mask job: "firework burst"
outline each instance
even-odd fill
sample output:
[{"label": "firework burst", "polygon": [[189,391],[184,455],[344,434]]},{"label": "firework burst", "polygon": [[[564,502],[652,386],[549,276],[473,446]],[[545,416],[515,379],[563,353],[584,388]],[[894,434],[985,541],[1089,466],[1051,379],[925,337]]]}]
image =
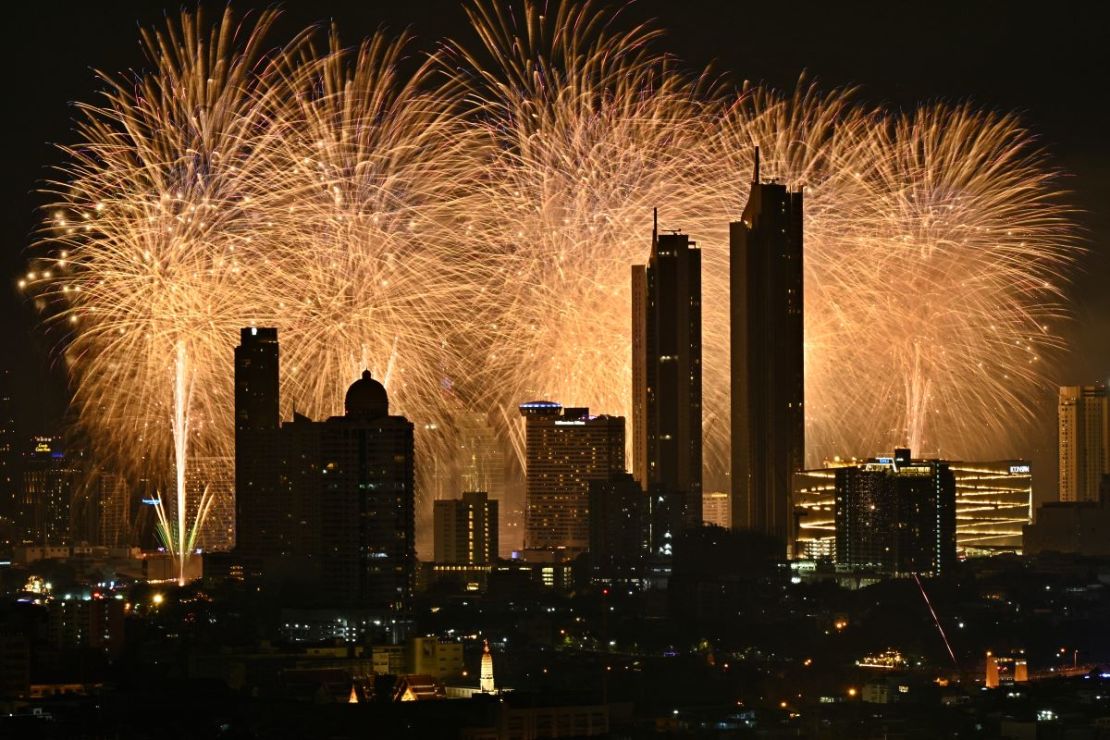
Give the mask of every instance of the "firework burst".
[{"label": "firework burst", "polygon": [[264,46],[274,14],[240,25],[227,13],[210,28],[192,14],[145,39],[152,71],[136,77],[105,76],[102,102],[82,107],[77,139],[50,191],[56,200],[25,284],[66,332],[63,345],[82,419],[99,456],[129,471],[171,481],[176,464],[174,366],[184,356],[192,391],[186,409],[189,455],[231,455],[231,351],[239,327],[257,324],[281,328],[283,408],[323,417],[337,410],[344,388],[363,366],[385,380],[397,412],[448,431],[428,454],[451,456],[451,415],[461,408],[488,413],[514,441],[516,403],[538,395],[627,415],[630,399],[629,266],[648,258],[652,207],[660,207],[662,225],[687,231],[703,249],[706,485],[728,485],[728,222],[741,212],[756,143],[772,176],[806,190],[806,343],[809,460],[832,454],[864,454],[902,443],[955,455],[1007,454],[1014,432],[1001,421],[1028,409],[1056,342],[1051,326],[1062,317],[1060,285],[1074,249],[1074,231],[1044,154],[1015,118],[939,103],[901,114],[859,104],[851,90],[824,92],[804,81],[789,95],[751,85],[736,90],[703,74],[688,74],[656,48],[659,32],[648,25],[623,29],[619,13],[595,5],[476,4],[469,8],[478,46],[456,41],[423,62],[405,57],[409,42],[379,35],[347,48],[334,32],[309,31],[280,46]]}]

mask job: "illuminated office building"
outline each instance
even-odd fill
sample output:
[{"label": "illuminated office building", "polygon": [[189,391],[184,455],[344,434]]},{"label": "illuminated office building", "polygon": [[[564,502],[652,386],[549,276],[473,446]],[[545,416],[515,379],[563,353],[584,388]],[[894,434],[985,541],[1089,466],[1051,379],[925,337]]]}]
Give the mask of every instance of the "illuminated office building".
[{"label": "illuminated office building", "polygon": [[[990,555],[1009,552],[1022,553],[1022,528],[1032,520],[1032,478],[1030,461],[1025,460],[1005,460],[985,462],[948,461],[948,465],[955,478],[956,539],[958,552],[970,556]],[[795,559],[832,559],[835,555],[835,498],[836,468],[861,465],[859,459],[836,459],[825,461],[823,468],[798,471],[794,476],[794,517],[790,553]]]},{"label": "illuminated office building", "polygon": [[558,553],[570,557],[585,551],[589,542],[589,481],[604,480],[625,470],[625,417],[590,416],[587,408],[563,408],[560,404],[547,401],[534,401],[519,406],[526,425],[526,481],[525,548],[536,558],[542,553]]},{"label": "illuminated office building", "polygon": [[1098,501],[1101,477],[1110,472],[1110,399],[1105,385],[1090,386],[1066,386],[1060,388],[1058,407],[1059,481],[1059,501]]},{"label": "illuminated office building", "polygon": [[791,528],[792,474],[805,468],[803,312],[803,194],[774,181],[761,181],[758,148],[755,153],[755,169],[749,196],[740,221],[730,223],[730,290],[732,513],[734,528],[757,530],[776,537],[786,546]]},{"label": "illuminated office building", "polygon": [[64,451],[59,437],[42,436],[33,438],[32,452],[25,458],[21,496],[21,519],[22,539],[27,542],[46,546],[72,544],[71,508],[82,480],[81,453]]},{"label": "illuminated office building", "polygon": [[1022,528],[1032,521],[1033,500],[1031,463],[1027,460],[1005,460],[988,462],[971,462],[955,461],[948,463],[956,481],[956,533],[958,550],[969,556],[997,554],[1007,552],[1022,553]]},{"label": "illuminated office building", "polygon": [[822,468],[796,471],[792,477],[793,487],[793,504],[792,529],[789,541],[789,554],[796,559],[835,559],[835,529],[836,469],[861,464],[860,460],[854,458],[842,459],[838,457],[830,460],[825,460]]}]

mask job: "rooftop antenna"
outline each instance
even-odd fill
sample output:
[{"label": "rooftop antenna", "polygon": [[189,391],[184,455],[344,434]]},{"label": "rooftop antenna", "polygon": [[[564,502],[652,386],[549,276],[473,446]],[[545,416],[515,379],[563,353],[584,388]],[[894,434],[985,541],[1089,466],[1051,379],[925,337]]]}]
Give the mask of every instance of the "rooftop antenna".
[{"label": "rooftop antenna", "polygon": [[757,144],[754,151],[754,165],[753,184],[760,184],[760,148]]},{"label": "rooftop antenna", "polygon": [[658,231],[658,211],[657,207],[653,209],[653,224],[652,243],[653,247],[657,245]]}]

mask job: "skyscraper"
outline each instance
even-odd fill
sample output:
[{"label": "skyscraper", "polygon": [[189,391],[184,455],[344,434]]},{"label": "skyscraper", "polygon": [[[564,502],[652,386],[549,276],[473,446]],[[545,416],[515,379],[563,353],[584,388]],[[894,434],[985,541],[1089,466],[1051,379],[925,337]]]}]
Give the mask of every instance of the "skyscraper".
[{"label": "skyscraper", "polygon": [[955,479],[947,463],[935,460],[913,460],[908,449],[897,449],[892,458],[876,458],[858,466],[841,467],[835,470],[836,491],[835,510],[836,563],[850,567],[872,569],[892,575],[928,574],[940,575],[949,571],[956,559]]},{"label": "skyscraper", "polygon": [[560,404],[547,401],[534,401],[519,406],[526,423],[526,493],[525,546],[534,557],[557,551],[573,556],[587,550],[589,537],[588,488],[590,480],[602,480],[625,470],[625,417],[590,416],[587,408],[563,408]]},{"label": "skyscraper", "polygon": [[490,499],[488,492],[464,492],[461,499],[441,500],[434,502],[434,558],[436,563],[467,564],[486,564],[494,562],[498,555],[498,502]]},{"label": "skyscraper", "polygon": [[331,605],[348,605],[405,615],[411,608],[415,587],[415,489],[413,424],[404,417],[389,414],[388,396],[383,386],[364,371],[361,378],[350,386],[345,397],[345,416],[333,417],[320,424],[321,441],[320,492],[321,586],[324,599]]},{"label": "skyscraper", "polygon": [[732,435],[732,515],[735,528],[759,530],[787,541],[791,516],[791,475],[804,467],[803,193],[789,191],[783,183],[760,181],[758,147],[751,190],[741,220],[730,224],[731,415]]},{"label": "skyscraper", "polygon": [[589,481],[589,558],[591,578],[604,581],[625,581],[643,578],[645,561],[648,552],[646,520],[649,502],[638,482],[629,473],[617,473],[606,479]]},{"label": "skyscraper", "polygon": [[18,504],[21,475],[19,468],[19,445],[15,428],[14,407],[12,396],[12,373],[7,369],[0,369],[0,538],[14,539],[19,508]]},{"label": "skyscraper", "polygon": [[33,449],[26,459],[23,472],[22,501],[22,540],[46,546],[72,544],[71,509],[80,484],[81,470],[80,452],[66,452],[59,437],[41,436],[33,439]]},{"label": "skyscraper", "polygon": [[678,233],[658,234],[656,213],[649,264],[632,266],[633,475],[651,496],[674,495],[677,504],[671,507],[679,518],[672,527],[699,527],[702,520],[702,414],[701,253],[687,235]]},{"label": "skyscraper", "polygon": [[1059,472],[1059,501],[1098,501],[1101,476],[1110,473],[1110,399],[1105,385],[1090,386],[1066,386],[1060,388],[1058,410]]},{"label": "skyscraper", "polygon": [[287,550],[282,522],[284,507],[278,497],[276,446],[280,418],[279,407],[279,348],[276,328],[249,327],[241,329],[241,341],[235,352],[235,517],[237,554],[253,568],[261,567],[262,561],[279,559]]}]

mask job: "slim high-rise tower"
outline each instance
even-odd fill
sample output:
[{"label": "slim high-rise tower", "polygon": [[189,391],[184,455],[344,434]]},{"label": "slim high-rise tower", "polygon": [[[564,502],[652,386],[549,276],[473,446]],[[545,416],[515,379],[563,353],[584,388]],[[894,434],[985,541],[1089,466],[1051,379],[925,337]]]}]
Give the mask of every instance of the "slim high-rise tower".
[{"label": "slim high-rise tower", "polygon": [[791,514],[791,475],[804,467],[803,241],[803,193],[790,191],[782,183],[760,181],[758,147],[753,182],[741,220],[730,224],[731,411],[732,439],[732,515],[734,527],[761,531],[787,540]]},{"label": "slim high-rise tower", "polygon": [[1089,386],[1066,386],[1060,388],[1058,410],[1059,476],[1059,501],[1099,501],[1099,487],[1103,475],[1110,474],[1110,396],[1105,385]]},{"label": "slim high-rise tower", "polygon": [[675,526],[698,527],[702,519],[702,421],[701,252],[686,234],[658,234],[657,219],[653,229],[651,253],[648,264],[632,266],[633,424],[633,474],[649,495],[670,494],[679,502]]},{"label": "slim high-rise tower", "polygon": [[280,557],[285,552],[282,522],[283,508],[276,499],[278,486],[278,469],[275,445],[280,422],[279,407],[279,349],[276,328],[249,327],[241,329],[241,343],[236,347],[234,380],[235,392],[235,520],[237,553],[254,567],[261,567],[261,561]]}]

